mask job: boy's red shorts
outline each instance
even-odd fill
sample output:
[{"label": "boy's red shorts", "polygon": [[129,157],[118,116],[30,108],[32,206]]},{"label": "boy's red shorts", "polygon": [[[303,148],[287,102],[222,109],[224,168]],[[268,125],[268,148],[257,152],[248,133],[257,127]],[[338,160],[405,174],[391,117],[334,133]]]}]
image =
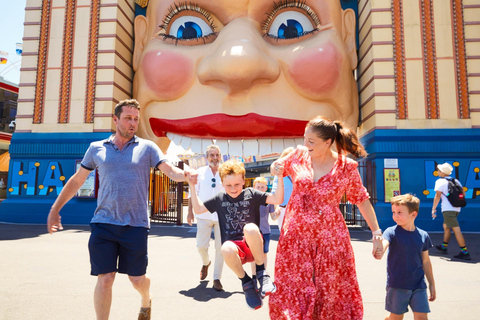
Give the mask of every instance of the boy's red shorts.
[{"label": "boy's red shorts", "polygon": [[239,256],[241,260],[242,264],[255,261],[255,260],[250,249],[245,240],[245,238],[241,239],[243,240],[239,240],[231,241],[237,246],[238,250]]}]

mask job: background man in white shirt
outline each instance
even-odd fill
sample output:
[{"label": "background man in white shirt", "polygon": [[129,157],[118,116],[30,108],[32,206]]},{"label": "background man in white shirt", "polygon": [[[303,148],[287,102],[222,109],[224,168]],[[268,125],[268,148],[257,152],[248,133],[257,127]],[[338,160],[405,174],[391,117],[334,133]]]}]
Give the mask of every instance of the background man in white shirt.
[{"label": "background man in white shirt", "polygon": [[[197,247],[203,263],[200,274],[200,280],[204,280],[208,274],[208,269],[211,263],[208,252],[211,237],[212,227],[214,231],[215,251],[215,258],[213,280],[213,288],[218,291],[222,291],[223,287],[220,281],[222,273],[224,260],[221,251],[221,239],[217,213],[204,212],[204,213],[195,215],[197,219],[197,232],[196,237]],[[206,157],[208,165],[198,169],[198,178],[196,186],[196,191],[200,199],[204,201],[211,198],[219,192],[224,191],[218,171],[219,166],[221,159],[221,155],[220,148],[215,145],[209,145],[206,150]],[[187,221],[189,225],[192,225],[194,218],[194,214],[192,206],[191,199],[189,199]]]},{"label": "background man in white shirt", "polygon": [[[460,250],[459,254],[454,256],[454,258],[465,260],[472,260],[466,246],[465,240],[461,232],[457,218],[461,208],[452,206],[447,197],[448,191],[448,180],[445,178],[450,176],[454,168],[448,163],[437,165],[437,171],[440,178],[436,181],[434,189],[436,193],[433,203],[432,212],[432,217],[436,218],[436,208],[441,198],[441,209],[444,219],[443,227],[444,229],[444,237],[442,245],[436,245],[436,248],[441,252],[445,254],[447,253],[447,248],[451,235],[450,229],[452,229],[458,244],[460,246]],[[457,183],[461,185],[459,181],[455,179]]]}]

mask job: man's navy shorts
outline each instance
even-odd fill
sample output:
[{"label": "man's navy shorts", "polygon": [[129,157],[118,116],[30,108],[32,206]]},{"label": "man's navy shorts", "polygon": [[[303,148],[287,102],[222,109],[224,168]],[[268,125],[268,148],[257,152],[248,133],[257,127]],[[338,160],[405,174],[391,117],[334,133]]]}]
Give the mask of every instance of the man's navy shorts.
[{"label": "man's navy shorts", "polygon": [[144,227],[121,226],[117,225],[98,223],[91,223],[91,234],[88,246],[89,248],[91,267],[91,275],[96,275],[117,272],[127,274],[130,276],[141,276],[146,274],[146,269],[148,264],[147,243],[149,229]]}]

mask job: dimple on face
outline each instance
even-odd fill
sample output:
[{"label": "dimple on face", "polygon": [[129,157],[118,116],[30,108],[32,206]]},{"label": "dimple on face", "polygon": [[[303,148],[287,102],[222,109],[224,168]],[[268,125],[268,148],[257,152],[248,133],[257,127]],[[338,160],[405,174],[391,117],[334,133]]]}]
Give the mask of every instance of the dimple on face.
[{"label": "dimple on face", "polygon": [[[140,56],[136,69],[134,84],[134,97],[142,104],[140,135],[157,141],[168,133],[194,138],[225,139],[298,138],[303,136],[306,122],[315,116],[322,115],[328,118],[346,121],[351,127],[355,127],[358,116],[358,99],[350,61],[342,35],[342,13],[337,0],[294,1],[284,1],[275,6],[272,1],[261,0],[251,1],[220,1],[200,0],[194,3],[170,8],[174,1],[156,0],[150,2],[147,13],[145,45],[141,48],[135,47],[135,53]],[[136,42],[140,42],[141,37],[136,29]]]}]

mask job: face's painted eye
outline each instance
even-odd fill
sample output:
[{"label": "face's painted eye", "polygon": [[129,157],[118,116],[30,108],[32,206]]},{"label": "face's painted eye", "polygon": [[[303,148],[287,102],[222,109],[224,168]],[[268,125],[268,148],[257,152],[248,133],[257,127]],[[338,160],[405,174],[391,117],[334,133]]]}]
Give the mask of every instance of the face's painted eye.
[{"label": "face's painted eye", "polygon": [[285,11],[276,16],[267,32],[269,36],[280,39],[288,39],[297,38],[302,36],[316,29],[309,18],[305,15],[297,11]]},{"label": "face's painted eye", "polygon": [[178,39],[183,40],[193,39],[197,38],[201,38],[208,35],[213,33],[212,28],[203,20],[197,17],[191,16],[181,16],[172,23],[169,29],[169,35]]}]

